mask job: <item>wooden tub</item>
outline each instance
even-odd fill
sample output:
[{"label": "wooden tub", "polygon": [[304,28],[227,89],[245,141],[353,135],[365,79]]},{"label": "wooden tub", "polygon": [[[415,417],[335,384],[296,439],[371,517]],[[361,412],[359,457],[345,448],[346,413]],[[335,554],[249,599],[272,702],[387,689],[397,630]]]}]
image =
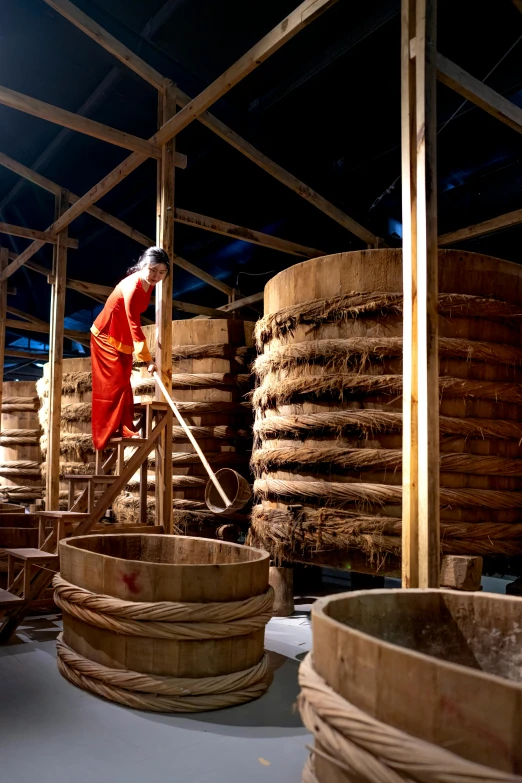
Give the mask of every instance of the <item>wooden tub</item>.
[{"label": "wooden tub", "polygon": [[[302,664],[300,707],[305,724],[314,732],[317,752],[305,769],[303,780],[336,783],[354,780],[373,781],[381,779],[369,763],[381,763],[390,772],[399,768],[382,756],[374,740],[379,733],[386,738],[387,748],[399,748],[406,761],[401,773],[410,781],[429,780],[417,775],[416,759],[430,769],[427,759],[445,751],[437,772],[432,766],[431,781],[447,780],[439,772],[452,762],[458,766],[471,761],[482,770],[476,781],[522,781],[522,689],[522,603],[520,599],[484,593],[464,593],[442,590],[372,590],[333,596],[318,601],[313,608],[313,655]],[[336,722],[324,707],[335,703],[340,708],[341,723],[334,726],[345,738],[334,750],[328,739],[329,729]],[[367,752],[371,758],[363,761],[366,777],[349,773],[354,747]],[[368,722],[373,740],[367,746],[358,731]],[[414,738],[430,744],[422,746]]]},{"label": "wooden tub", "polygon": [[[55,600],[64,613],[63,639],[59,645],[61,672],[76,684],[130,706],[167,711],[192,711],[228,706],[260,696],[269,685],[264,652],[264,628],[271,616],[272,596],[268,586],[269,556],[263,551],[213,540],[180,536],[115,534],[68,538],[60,542],[60,576],[55,582]],[[133,692],[136,672],[150,687],[141,695]],[[121,677],[114,674],[126,670],[133,682],[121,684]],[[114,687],[114,692],[95,690],[100,681]],[[187,686],[186,678],[200,682],[197,688]],[[212,692],[214,696],[205,695],[205,681]],[[178,696],[181,687],[188,693],[187,697]],[[95,667],[91,672],[85,661]]]}]

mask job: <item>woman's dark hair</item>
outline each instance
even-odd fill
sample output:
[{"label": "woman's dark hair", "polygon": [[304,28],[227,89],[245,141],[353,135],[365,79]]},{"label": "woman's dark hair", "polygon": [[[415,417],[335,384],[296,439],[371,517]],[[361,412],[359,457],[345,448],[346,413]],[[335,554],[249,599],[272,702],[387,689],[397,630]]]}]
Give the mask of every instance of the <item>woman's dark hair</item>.
[{"label": "woman's dark hair", "polygon": [[170,272],[170,262],[167,252],[161,248],[153,246],[146,249],[139,258],[138,262],[127,270],[127,276],[141,270],[150,265],[163,264],[167,267],[167,276]]}]

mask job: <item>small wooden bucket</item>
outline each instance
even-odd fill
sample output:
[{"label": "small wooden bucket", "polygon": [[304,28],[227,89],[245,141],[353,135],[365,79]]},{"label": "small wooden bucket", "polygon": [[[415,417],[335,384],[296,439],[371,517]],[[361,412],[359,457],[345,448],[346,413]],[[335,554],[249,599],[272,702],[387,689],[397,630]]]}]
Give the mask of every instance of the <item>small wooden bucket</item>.
[{"label": "small wooden bucket", "polygon": [[216,514],[222,514],[231,513],[240,510],[247,504],[251,497],[252,493],[250,485],[240,474],[233,470],[228,468],[223,468],[216,472],[216,478],[221,485],[225,493],[232,503],[227,506],[224,502],[216,488],[211,480],[208,481],[205,491],[205,501],[209,510]]}]

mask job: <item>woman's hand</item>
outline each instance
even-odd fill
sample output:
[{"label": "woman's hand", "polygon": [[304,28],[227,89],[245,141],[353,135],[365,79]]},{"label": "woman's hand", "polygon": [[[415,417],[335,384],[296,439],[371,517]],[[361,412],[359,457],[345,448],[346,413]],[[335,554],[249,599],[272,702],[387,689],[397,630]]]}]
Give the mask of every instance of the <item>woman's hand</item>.
[{"label": "woman's hand", "polygon": [[153,373],[158,371],[156,364],[152,363],[151,362],[147,368],[148,373],[152,375]]}]

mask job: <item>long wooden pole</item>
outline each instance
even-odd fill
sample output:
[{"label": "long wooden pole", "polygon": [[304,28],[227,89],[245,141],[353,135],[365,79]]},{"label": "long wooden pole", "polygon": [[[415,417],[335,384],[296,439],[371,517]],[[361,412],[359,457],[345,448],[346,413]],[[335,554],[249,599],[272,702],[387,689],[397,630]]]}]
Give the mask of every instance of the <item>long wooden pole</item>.
[{"label": "long wooden pole", "polygon": [[403,586],[408,587],[439,587],[440,552],[438,349],[438,278],[436,176],[436,0],[402,0],[402,101],[403,221],[404,346],[403,369]]},{"label": "long wooden pole", "polygon": [[[61,405],[63,366],[63,348],[67,260],[67,236],[68,232],[67,227],[58,234],[58,242],[54,249],[51,288],[50,334],[49,349],[49,405],[46,484],[46,510],[59,510],[60,441]],[[68,208],[68,193],[64,189],[56,199],[56,218]]]},{"label": "long wooden pole", "polygon": [[227,496],[209,463],[192,433],[186,424],[171,396],[169,395],[158,374],[155,371],[154,377],[167,402],[168,402],[175,416],[191,443],[199,457],[208,475],[226,506],[230,507],[232,504]]},{"label": "long wooden pole", "polygon": [[[155,360],[164,389],[169,397],[172,389],[172,320],[173,270],[157,287],[155,304],[156,316]],[[174,137],[162,147],[161,165],[158,170],[159,178],[158,195],[159,207],[157,244],[165,250],[171,260],[173,260],[174,250],[175,168],[173,164],[176,149],[176,141]],[[157,445],[156,452],[156,509],[167,533],[172,533],[172,428],[166,428]],[[176,88],[172,83],[159,97],[159,105],[158,110],[160,127],[176,113]],[[162,400],[162,391],[156,383],[156,399]]]}]

